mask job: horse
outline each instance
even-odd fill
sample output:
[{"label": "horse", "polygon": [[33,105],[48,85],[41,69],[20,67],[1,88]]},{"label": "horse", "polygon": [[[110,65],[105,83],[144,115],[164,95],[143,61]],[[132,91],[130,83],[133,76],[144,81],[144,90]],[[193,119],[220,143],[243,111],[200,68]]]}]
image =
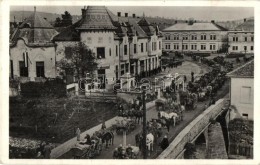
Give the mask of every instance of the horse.
[{"label": "horse", "polygon": [[148,154],[150,155],[150,152],[153,151],[154,139],[154,137],[152,133],[148,133],[150,134],[147,134],[146,139],[146,145],[149,152]]},{"label": "horse", "polygon": [[106,132],[102,134],[104,135],[101,136],[102,142],[102,144],[106,143],[106,147],[107,149],[109,144],[112,145],[114,144],[114,136],[113,132],[109,131]]}]

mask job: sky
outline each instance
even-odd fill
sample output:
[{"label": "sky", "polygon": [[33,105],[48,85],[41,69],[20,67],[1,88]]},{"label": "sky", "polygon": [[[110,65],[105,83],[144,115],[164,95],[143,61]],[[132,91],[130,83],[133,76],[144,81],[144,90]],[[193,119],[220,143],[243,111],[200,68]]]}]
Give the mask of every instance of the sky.
[{"label": "sky", "polygon": [[[146,15],[144,16],[150,16],[154,17],[158,16],[160,17],[171,18],[186,19],[193,18],[197,20],[212,20],[219,21],[236,20],[254,16],[254,7],[208,7],[210,6],[204,7],[187,7],[177,6],[179,7],[173,6],[133,6],[108,6],[106,7],[115,14],[118,12],[121,12],[123,16],[125,12],[130,13],[127,15],[132,15],[134,12],[138,16]],[[84,6],[60,6],[56,7],[52,6],[36,6],[37,10],[38,11],[54,13],[61,14],[66,10],[73,15],[81,15],[81,9]],[[12,11],[33,11],[33,6],[11,6],[10,9]]]}]

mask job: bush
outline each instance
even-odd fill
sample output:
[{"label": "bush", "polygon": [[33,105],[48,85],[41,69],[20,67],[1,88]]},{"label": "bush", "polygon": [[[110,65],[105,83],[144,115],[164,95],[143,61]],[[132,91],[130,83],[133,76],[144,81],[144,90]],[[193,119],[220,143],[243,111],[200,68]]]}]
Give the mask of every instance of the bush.
[{"label": "bush", "polygon": [[56,97],[65,97],[66,95],[66,84],[60,79],[55,79],[53,80],[48,80],[45,82],[30,82],[21,84],[21,92],[22,96],[27,97],[43,97],[47,96]]},{"label": "bush", "polygon": [[245,54],[243,53],[231,53],[227,55],[226,54],[226,58],[234,58],[245,57]]}]

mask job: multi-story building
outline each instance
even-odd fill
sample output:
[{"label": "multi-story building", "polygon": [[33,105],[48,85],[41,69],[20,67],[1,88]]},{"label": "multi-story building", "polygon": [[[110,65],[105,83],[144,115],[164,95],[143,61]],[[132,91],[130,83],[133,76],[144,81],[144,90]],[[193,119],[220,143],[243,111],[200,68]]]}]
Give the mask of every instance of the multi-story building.
[{"label": "multi-story building", "polygon": [[37,13],[35,7],[33,14],[28,17],[24,22],[15,29],[13,33],[10,37],[10,78],[19,78],[21,82],[28,81],[41,81],[42,77],[46,77],[55,78],[56,76],[55,59],[55,44],[51,41],[52,37],[58,33],[48,22]]},{"label": "multi-story building", "polygon": [[229,49],[229,53],[234,53],[253,54],[254,52],[254,19],[249,19],[251,20],[244,19],[244,22],[236,27],[234,30],[228,32],[228,39]]},{"label": "multi-story building", "polygon": [[230,103],[233,107],[230,113],[230,120],[234,118],[241,117],[248,119],[253,120],[254,104],[254,62],[253,60],[227,74],[227,76],[231,78],[230,89]]},{"label": "multi-story building", "polygon": [[164,36],[163,41],[163,50],[167,51],[182,52],[191,52],[195,53],[206,52],[216,52],[221,50],[226,43],[227,45],[227,29],[224,28],[217,24],[213,21],[209,22],[197,22],[194,20],[190,20],[185,23],[178,23],[176,20],[175,24],[167,28],[162,31]]},{"label": "multi-story building", "polygon": [[148,21],[144,17],[139,20],[133,14],[133,18],[128,17],[128,13],[125,13],[125,17],[121,17],[121,12],[116,16],[104,6],[89,6],[86,8],[82,9],[82,19],[60,32],[60,33],[52,39],[57,44],[56,53],[57,62],[68,55],[65,54],[70,52],[65,50],[77,43],[82,41],[96,56],[98,64],[98,69],[96,72],[96,77],[100,79],[104,84],[104,88],[111,88],[115,81],[121,79],[119,78],[129,72],[133,76],[146,76],[156,72],[160,65],[160,59],[162,48],[162,37],[160,34],[159,30],[150,25]]}]

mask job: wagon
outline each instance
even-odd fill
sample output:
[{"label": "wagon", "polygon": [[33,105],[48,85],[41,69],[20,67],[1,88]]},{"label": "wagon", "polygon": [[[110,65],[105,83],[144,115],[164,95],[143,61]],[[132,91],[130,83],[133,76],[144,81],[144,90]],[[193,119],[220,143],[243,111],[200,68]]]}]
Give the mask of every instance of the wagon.
[{"label": "wagon", "polygon": [[126,131],[126,135],[127,134],[132,131],[136,128],[136,124],[135,124],[134,120],[125,118],[123,117],[118,117],[116,120],[116,124],[112,127],[115,127],[116,133],[119,134],[123,134],[124,131]]},{"label": "wagon", "polygon": [[91,145],[86,144],[82,144],[82,142],[80,142],[75,145],[75,146],[71,148],[70,152],[72,153],[74,159],[89,159],[94,157],[98,155],[100,155],[100,154],[102,150],[102,148],[101,144],[96,143],[92,143]]}]

